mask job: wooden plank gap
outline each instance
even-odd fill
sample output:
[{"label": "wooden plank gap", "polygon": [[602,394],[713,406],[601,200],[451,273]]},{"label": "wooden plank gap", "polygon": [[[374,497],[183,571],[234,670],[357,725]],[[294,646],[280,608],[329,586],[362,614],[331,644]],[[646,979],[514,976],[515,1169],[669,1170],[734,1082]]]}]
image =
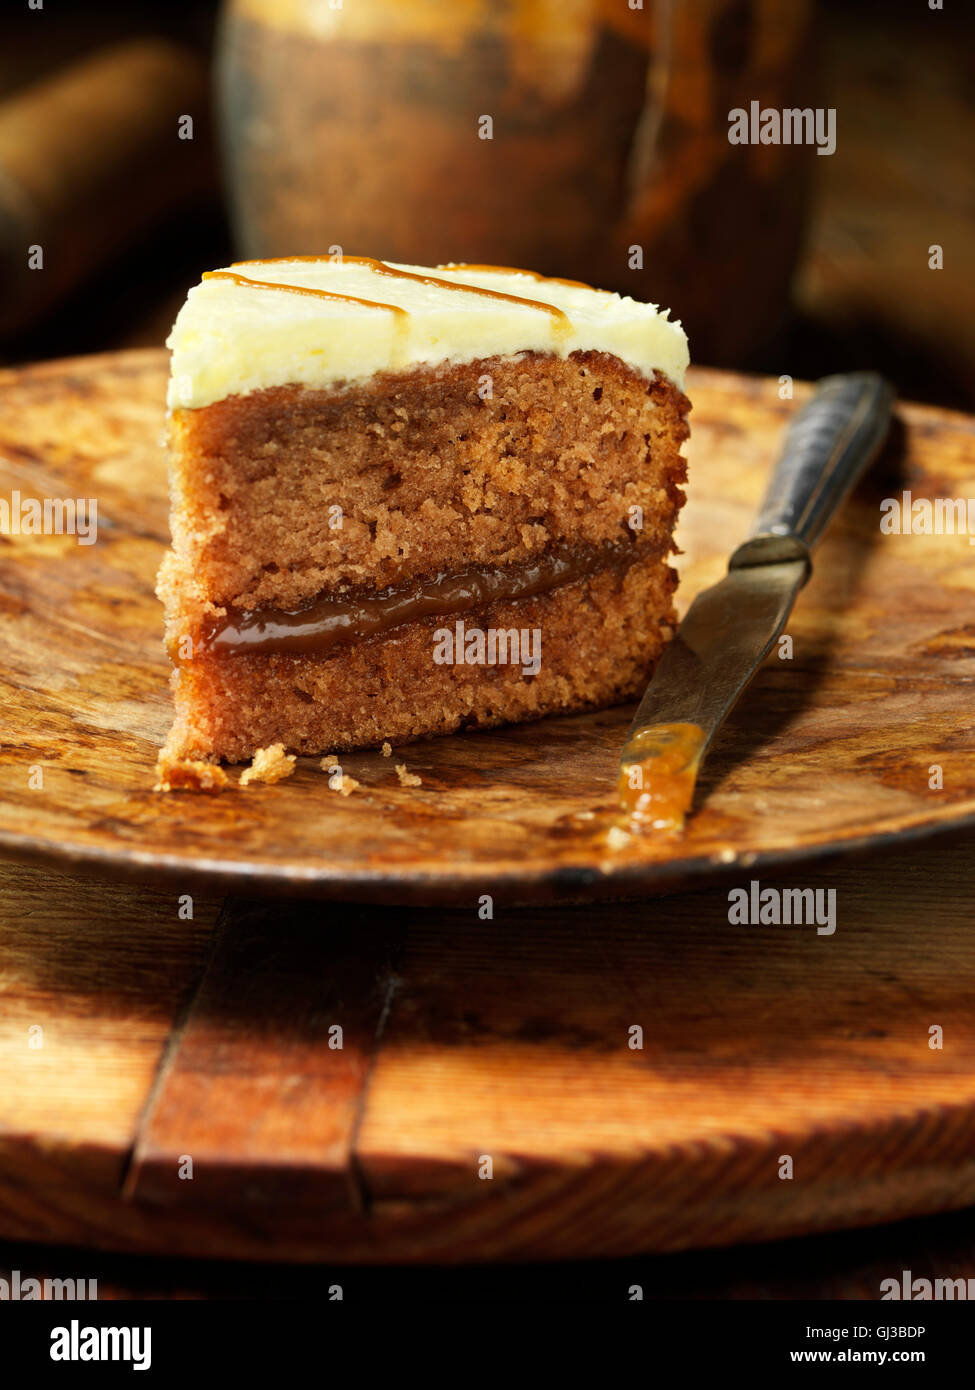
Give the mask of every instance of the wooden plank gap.
[{"label": "wooden plank gap", "polygon": [[166,1044],[161,1053],[153,1080],[136,1123],[132,1143],[126,1156],[120,1191],[122,1199],[128,1201],[134,1199],[137,1180],[137,1158],[150,1118],[178,1052],[184,1031],[215,954],[225,919],[230,909],[231,900],[228,896],[222,903],[208,941],[206,952],[198,973],[184,993],[174,1013],[172,1026]]},{"label": "wooden plank gap", "polygon": [[244,1221],[247,1212],[300,1207],[324,1213],[362,1209],[362,1192],[351,1168],[351,1144],[383,1014],[389,1007],[390,957],[402,932],[381,909],[228,899],[202,981],[174,1038],[139,1132],[125,1188],[128,1199],[182,1208],[234,1209]]}]

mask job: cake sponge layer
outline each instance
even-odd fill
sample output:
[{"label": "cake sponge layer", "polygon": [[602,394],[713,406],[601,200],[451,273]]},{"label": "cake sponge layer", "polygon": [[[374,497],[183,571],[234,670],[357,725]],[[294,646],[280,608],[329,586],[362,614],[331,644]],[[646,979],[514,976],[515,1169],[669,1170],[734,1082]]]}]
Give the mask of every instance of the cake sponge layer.
[{"label": "cake sponge layer", "polygon": [[686,398],[664,377],[648,381],[606,353],[577,353],[566,359],[536,354],[380,375],[366,383],[327,390],[281,387],[236,397],[199,410],[175,412],[171,424],[172,551],[164,567],[159,591],[166,602],[171,644],[224,608],[295,607],[327,591],[369,586],[375,590],[474,564],[515,565],[563,544],[591,546],[637,538],[668,549],[682,493]]},{"label": "cake sponge layer", "polygon": [[474,611],[463,620],[464,634],[514,631],[530,634],[526,648],[538,657],[537,671],[526,673],[523,660],[494,665],[435,660],[435,651],[458,657],[463,644],[445,641],[445,633],[456,634],[456,621],[413,623],[381,639],[359,642],[322,656],[238,655],[204,652],[173,673],[177,719],[160,765],[178,760],[217,757],[239,762],[259,749],[279,742],[295,752],[316,753],[415,740],[421,737],[609,705],[640,694],[674,626],[675,571],[661,558],[648,553],[622,570],[609,570],[541,596]]}]

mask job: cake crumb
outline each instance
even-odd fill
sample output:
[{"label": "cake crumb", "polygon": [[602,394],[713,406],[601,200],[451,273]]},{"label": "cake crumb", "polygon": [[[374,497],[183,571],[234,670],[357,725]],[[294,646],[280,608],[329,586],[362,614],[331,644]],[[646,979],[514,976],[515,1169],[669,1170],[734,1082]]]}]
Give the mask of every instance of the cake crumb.
[{"label": "cake crumb", "polygon": [[231,785],[228,776],[218,763],[208,761],[175,757],[163,750],[159,755],[156,766],[157,779],[152,790],[160,792],[181,791],[220,791]]},{"label": "cake crumb", "polygon": [[239,786],[247,786],[254,782],[273,784],[291,775],[294,770],[296,761],[296,756],[285,754],[283,743],[277,743],[265,748],[260,748],[255,752],[251,765],[242,772],[239,781]]},{"label": "cake crumb", "polygon": [[381,748],[381,753],[384,758],[389,758],[392,754],[392,746],[388,741],[384,741]]},{"label": "cake crumb", "polygon": [[395,770],[401,786],[406,787],[413,787],[422,785],[422,779],[416,774],[409,773],[405,764],[396,764]]},{"label": "cake crumb", "polygon": [[348,796],[362,785],[359,781],[341,771],[337,757],[333,755],[322,759],[320,763],[321,769],[330,774],[339,773],[338,779],[333,782],[331,774],[329,780],[330,789],[338,791],[342,796]]}]

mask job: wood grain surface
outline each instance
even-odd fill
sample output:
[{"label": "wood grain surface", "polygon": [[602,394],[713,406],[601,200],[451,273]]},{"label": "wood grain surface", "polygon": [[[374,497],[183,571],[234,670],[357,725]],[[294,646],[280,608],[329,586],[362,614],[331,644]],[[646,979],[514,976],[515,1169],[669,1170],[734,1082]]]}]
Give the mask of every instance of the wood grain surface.
[{"label": "wood grain surface", "polygon": [[[417,1264],[636,1255],[773,1239],[958,1209],[975,1201],[975,936],[975,868],[970,831],[823,863],[764,883],[836,890],[837,929],[730,926],[724,886],[638,903],[500,910],[487,922],[472,911],[197,897],[187,919],[185,896],[11,866],[0,869],[0,1239],[210,1258]],[[794,1176],[779,1176],[787,1154]]]},{"label": "wood grain surface", "polygon": [[[98,544],[83,547],[73,535],[0,536],[0,852],[206,889],[273,890],[336,898],[469,904],[485,892],[520,901],[642,893],[695,879],[948,826],[975,816],[975,738],[971,718],[975,552],[967,536],[881,535],[879,501],[906,488],[923,497],[975,496],[975,426],[967,416],[904,405],[891,447],[829,534],[790,625],[792,658],[771,657],[712,751],[687,835],[677,842],[643,838],[610,847],[615,760],[631,712],[627,708],[412,745],[401,757],[423,785],[400,787],[391,761],[372,753],[348,755],[343,766],[362,786],[347,799],[331,791],[314,758],[280,785],[196,796],[153,794],[153,761],[171,718],[154,578],[166,534],[165,472],[160,447],[165,360],[158,352],[127,352],[4,372],[0,377],[0,496],[98,498]],[[690,494],[682,527],[681,604],[721,575],[729,552],[747,529],[787,419],[809,388],[784,402],[774,382],[698,370],[688,388],[694,401]],[[934,764],[943,770],[940,790],[929,786]]]}]

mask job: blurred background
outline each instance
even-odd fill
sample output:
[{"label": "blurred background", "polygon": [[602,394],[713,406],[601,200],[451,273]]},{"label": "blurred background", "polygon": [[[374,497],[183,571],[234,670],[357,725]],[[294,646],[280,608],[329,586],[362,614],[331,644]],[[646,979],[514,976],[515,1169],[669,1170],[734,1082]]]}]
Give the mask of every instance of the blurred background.
[{"label": "blurred background", "polygon": [[[887,372],[905,396],[970,409],[975,405],[975,245],[970,230],[975,212],[975,11],[946,13],[906,0],[643,0],[485,0],[143,0],[137,5],[66,3],[33,11],[23,4],[0,20],[0,361],[7,363],[163,342],[183,296],[202,271],[236,257],[343,251],[427,264],[452,259],[531,267],[670,305],[687,328],[695,362],[798,377],[868,365]],[[835,107],[837,151],[825,158],[812,146],[731,146],[728,112],[756,100],[770,107]],[[43,250],[43,271],[28,267],[28,247]],[[932,245],[943,247],[944,269],[928,267]]]}]

